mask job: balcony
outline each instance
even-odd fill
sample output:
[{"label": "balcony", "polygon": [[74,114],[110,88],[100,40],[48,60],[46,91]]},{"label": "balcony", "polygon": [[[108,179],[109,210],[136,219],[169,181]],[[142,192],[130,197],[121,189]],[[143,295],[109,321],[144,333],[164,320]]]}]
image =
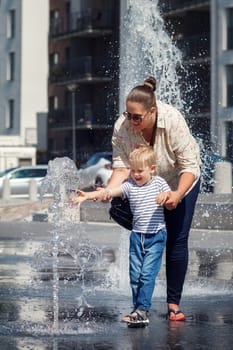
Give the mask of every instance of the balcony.
[{"label": "balcony", "polygon": [[[111,127],[107,121],[103,120],[103,116],[106,116],[107,106],[102,106],[105,111],[104,113],[102,112],[93,113],[92,106],[89,102],[84,104],[77,104],[75,108],[76,124],[76,130],[85,129],[95,129],[102,128],[107,129]],[[52,128],[64,130],[72,130],[72,110],[70,106],[66,108],[53,110],[48,112],[48,118],[49,128],[52,129]],[[110,112],[112,116],[112,111]]]},{"label": "balcony", "polygon": [[163,13],[167,15],[174,11],[174,12],[182,10],[202,8],[210,5],[210,0],[172,0],[168,1],[162,0],[160,2],[159,0],[159,5]]},{"label": "balcony", "polygon": [[99,12],[94,9],[88,9],[84,12],[78,12],[72,13],[67,17],[53,18],[50,23],[50,38],[54,38],[59,39],[69,38],[74,36],[79,37],[93,37],[104,36],[112,34],[112,29],[114,21],[112,17],[113,13],[111,13],[104,11]]},{"label": "balcony", "polygon": [[96,58],[94,60],[92,56],[86,56],[78,59],[72,60],[68,62],[53,65],[50,69],[50,73],[49,82],[52,84],[58,84],[62,85],[74,81],[77,83],[88,84],[92,83],[105,82],[109,82],[113,79],[110,74],[111,70],[110,63],[105,61],[107,60],[103,58],[94,57]]}]

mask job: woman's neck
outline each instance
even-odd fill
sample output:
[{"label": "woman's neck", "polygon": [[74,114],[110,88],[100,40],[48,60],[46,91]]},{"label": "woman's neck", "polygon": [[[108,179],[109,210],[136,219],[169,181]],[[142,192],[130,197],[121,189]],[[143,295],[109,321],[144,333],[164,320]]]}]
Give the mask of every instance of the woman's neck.
[{"label": "woman's neck", "polygon": [[142,130],[142,134],[144,138],[147,142],[150,142],[152,135],[153,129],[155,122],[156,115],[154,114],[150,121],[148,123],[147,127]]}]

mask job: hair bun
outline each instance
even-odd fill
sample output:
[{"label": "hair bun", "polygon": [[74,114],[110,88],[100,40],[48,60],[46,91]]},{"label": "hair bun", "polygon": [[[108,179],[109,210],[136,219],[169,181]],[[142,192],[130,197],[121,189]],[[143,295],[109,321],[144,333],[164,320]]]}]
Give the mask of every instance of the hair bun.
[{"label": "hair bun", "polygon": [[148,86],[152,91],[156,91],[156,79],[153,77],[152,76],[148,77],[144,82],[144,85]]}]

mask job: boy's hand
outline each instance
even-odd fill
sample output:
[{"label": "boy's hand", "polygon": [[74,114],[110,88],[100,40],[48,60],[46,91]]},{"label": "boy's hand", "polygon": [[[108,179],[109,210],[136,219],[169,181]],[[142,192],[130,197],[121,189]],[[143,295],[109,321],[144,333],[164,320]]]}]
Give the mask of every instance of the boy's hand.
[{"label": "boy's hand", "polygon": [[173,191],[169,192],[169,197],[167,199],[165,203],[165,207],[169,210],[171,210],[175,209],[180,202],[181,202],[182,198],[179,192],[177,191]]},{"label": "boy's hand", "polygon": [[88,199],[88,198],[87,194],[83,191],[79,190],[77,190],[75,195],[70,196],[69,201],[69,203],[73,205],[76,204],[80,205],[80,204]]},{"label": "boy's hand", "polygon": [[170,192],[163,192],[159,193],[159,194],[156,199],[157,204],[164,205],[165,203],[168,199],[170,195]]}]

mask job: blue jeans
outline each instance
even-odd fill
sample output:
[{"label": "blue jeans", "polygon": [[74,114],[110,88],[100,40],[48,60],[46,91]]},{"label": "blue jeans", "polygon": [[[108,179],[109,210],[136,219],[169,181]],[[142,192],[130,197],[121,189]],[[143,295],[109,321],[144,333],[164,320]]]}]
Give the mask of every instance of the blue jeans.
[{"label": "blue jeans", "polygon": [[162,255],[166,244],[167,234],[165,229],[159,231],[155,234],[142,234],[132,231],[130,237],[129,258],[130,282],[132,293],[134,309],[143,310],[149,310],[151,305],[151,301],[154,289],[155,284],[155,280],[157,276],[160,269],[162,259]]},{"label": "blue jeans", "polygon": [[167,303],[179,305],[188,264],[188,238],[194,212],[195,206],[199,191],[200,185],[200,179],[192,190],[184,197],[176,209],[170,210],[164,209],[167,232],[166,263],[167,291]]}]

